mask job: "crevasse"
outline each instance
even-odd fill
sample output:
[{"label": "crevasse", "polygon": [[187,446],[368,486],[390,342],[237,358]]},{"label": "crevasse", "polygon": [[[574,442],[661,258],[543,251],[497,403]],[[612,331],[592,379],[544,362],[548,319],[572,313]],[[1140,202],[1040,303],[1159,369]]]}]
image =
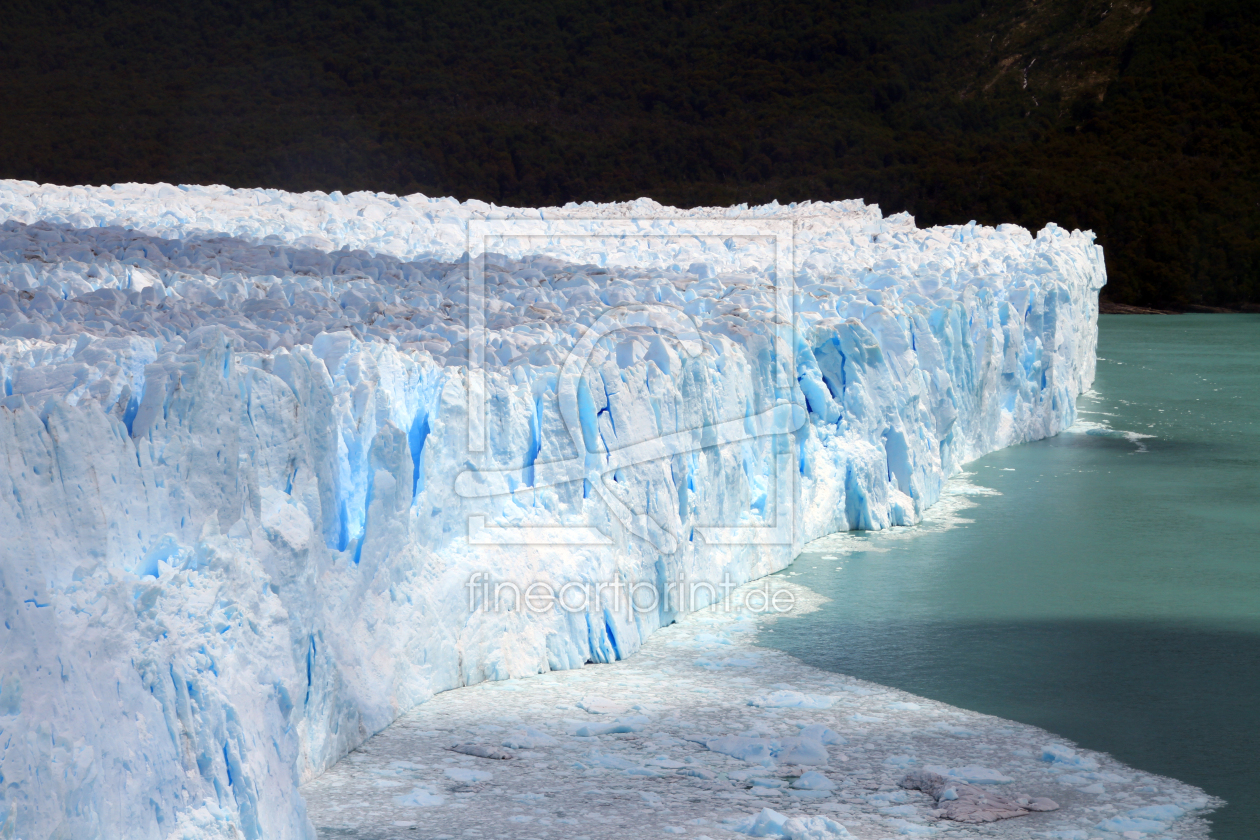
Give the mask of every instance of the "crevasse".
[{"label": "crevasse", "polygon": [[[1075,419],[1075,399],[1093,380],[1102,253],[1088,233],[971,225],[920,230],[906,214],[886,218],[862,202],[677,210],[646,201],[524,210],[446,199],[143,185],[75,189],[0,181],[0,483],[0,590],[5,618],[0,689],[0,837],[312,837],[296,787],[437,690],[626,657],[685,605],[663,600],[652,610],[483,610],[467,583],[476,572],[519,584],[749,580],[786,567],[804,542],[837,530],[914,524],[958,465],[993,449],[1058,433]],[[485,451],[470,451],[470,342],[469,221],[525,219],[552,226],[545,237],[499,237],[485,254]],[[561,526],[603,535],[603,542],[480,545],[485,536]],[[791,277],[781,275],[757,219],[791,223]],[[787,520],[789,539],[713,540],[714,527],[756,527]],[[730,233],[698,237],[687,224],[718,219]],[[589,362],[565,367],[588,333]],[[609,234],[607,224],[630,220],[638,235]],[[790,291],[790,319],[778,319],[781,289]],[[786,464],[791,496],[778,493]]]}]

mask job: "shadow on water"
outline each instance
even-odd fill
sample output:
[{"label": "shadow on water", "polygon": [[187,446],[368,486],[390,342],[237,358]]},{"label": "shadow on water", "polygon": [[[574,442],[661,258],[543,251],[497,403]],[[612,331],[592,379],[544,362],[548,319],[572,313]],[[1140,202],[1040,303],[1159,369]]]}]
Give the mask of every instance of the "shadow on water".
[{"label": "shadow on water", "polygon": [[1211,817],[1215,840],[1252,840],[1260,813],[1260,511],[1260,318],[1249,316],[1103,317],[1095,392],[1079,399],[1081,424],[1059,437],[997,451],[968,465],[969,481],[930,512],[923,526],[835,536],[810,546],[784,574],[832,600],[817,612],[783,621],[764,640],[812,664],[986,713],[1034,724],[1142,769],[1195,784],[1230,803]]},{"label": "shadow on water", "polygon": [[819,641],[815,624],[805,619],[779,621],[772,643],[814,666],[895,687],[965,708],[1033,724],[1093,749],[1105,751],[1132,766],[1191,783],[1227,800],[1230,805],[1212,815],[1214,838],[1254,838],[1255,817],[1260,811],[1260,777],[1256,757],[1260,751],[1260,633],[1132,622],[1065,621],[956,624],[930,623],[830,624],[828,641]]}]

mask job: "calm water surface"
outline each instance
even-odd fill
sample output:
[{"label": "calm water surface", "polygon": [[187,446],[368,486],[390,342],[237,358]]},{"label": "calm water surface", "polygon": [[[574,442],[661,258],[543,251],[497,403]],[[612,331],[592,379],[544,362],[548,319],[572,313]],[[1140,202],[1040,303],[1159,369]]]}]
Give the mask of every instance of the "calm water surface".
[{"label": "calm water surface", "polygon": [[1103,316],[1095,393],[1080,400],[1082,427],[1094,429],[994,453],[968,466],[971,483],[1000,495],[972,495],[975,505],[955,516],[955,523],[832,538],[824,550],[808,550],[784,574],[833,599],[819,612],[781,622],[765,640],[807,662],[979,711],[1037,725],[1143,769],[1188,781],[1230,802],[1212,816],[1214,839],[1255,840],[1260,822],[1260,316],[1184,316]]}]

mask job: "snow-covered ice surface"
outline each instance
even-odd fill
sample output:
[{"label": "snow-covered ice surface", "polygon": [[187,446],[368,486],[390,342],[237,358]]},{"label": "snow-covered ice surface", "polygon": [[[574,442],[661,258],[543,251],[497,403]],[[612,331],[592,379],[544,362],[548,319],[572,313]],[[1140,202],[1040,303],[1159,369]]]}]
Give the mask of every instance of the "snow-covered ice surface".
[{"label": "snow-covered ice surface", "polygon": [[[738,589],[731,609],[720,606],[692,614],[653,635],[630,660],[505,682],[490,682],[444,693],[417,707],[302,790],[322,840],[419,840],[423,838],[738,838],[752,836],[803,838],[972,837],[1077,840],[1134,838],[1207,838],[1204,810],[1215,804],[1197,788],[1126,767],[1106,755],[1076,749],[1050,733],[806,666],[788,655],[755,645],[758,634],[779,619],[742,608]],[[1051,798],[1060,809],[977,826],[937,819],[935,799],[898,785],[908,772],[924,769],[992,788],[995,794]],[[514,748],[508,761],[478,758],[449,751],[457,743]],[[819,596],[780,577],[772,585],[795,592],[798,610],[808,611]],[[583,736],[589,728],[614,721],[629,723],[623,732]],[[823,709],[787,702],[793,695],[828,699]],[[782,706],[757,702],[769,689],[785,698]],[[805,740],[814,748],[789,754],[790,744]],[[744,760],[730,755],[737,741],[743,745]]]},{"label": "snow-covered ice surface", "polygon": [[[1088,233],[969,225],[919,230],[908,215],[886,217],[860,202],[678,210],[647,202],[522,210],[444,199],[144,185],[72,188],[0,181],[0,603],[5,619],[0,696],[0,836],[309,838],[312,829],[296,789],[414,706],[454,687],[623,659],[691,606],[663,598],[651,611],[471,610],[467,583],[479,571],[499,581],[657,586],[677,580],[745,583],[786,566],[805,541],[836,531],[916,523],[961,463],[1002,446],[1052,435],[1074,422],[1076,396],[1093,381],[1102,254]],[[525,220],[536,233],[486,242],[484,310],[467,278],[471,223]],[[509,544],[523,527],[562,528],[580,544]],[[482,334],[485,364],[470,374],[469,339]],[[790,227],[788,262],[764,225]],[[755,687],[769,715],[783,709],[770,686]],[[471,410],[484,376],[486,424]],[[799,714],[827,711],[807,698]]]}]

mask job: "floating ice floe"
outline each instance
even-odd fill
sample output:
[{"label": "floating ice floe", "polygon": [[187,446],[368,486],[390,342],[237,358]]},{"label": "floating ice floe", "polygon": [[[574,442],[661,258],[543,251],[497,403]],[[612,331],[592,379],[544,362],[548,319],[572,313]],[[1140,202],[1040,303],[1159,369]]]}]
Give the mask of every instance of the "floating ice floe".
[{"label": "floating ice floe", "polygon": [[972,765],[961,767],[947,767],[939,765],[925,765],[922,770],[938,774],[949,779],[956,779],[967,783],[979,785],[1010,784],[1013,779],[997,770],[990,768]]},{"label": "floating ice floe", "polygon": [[1055,765],[1091,771],[1099,770],[1097,761],[1090,756],[1079,754],[1074,750],[1064,745],[1056,744],[1047,744],[1042,749],[1042,759]]},{"label": "floating ice floe", "polygon": [[853,837],[844,826],[824,816],[798,817],[788,817],[769,808],[765,808],[759,813],[736,823],[731,827],[734,831],[754,837],[786,838],[790,840],[840,840]]}]

